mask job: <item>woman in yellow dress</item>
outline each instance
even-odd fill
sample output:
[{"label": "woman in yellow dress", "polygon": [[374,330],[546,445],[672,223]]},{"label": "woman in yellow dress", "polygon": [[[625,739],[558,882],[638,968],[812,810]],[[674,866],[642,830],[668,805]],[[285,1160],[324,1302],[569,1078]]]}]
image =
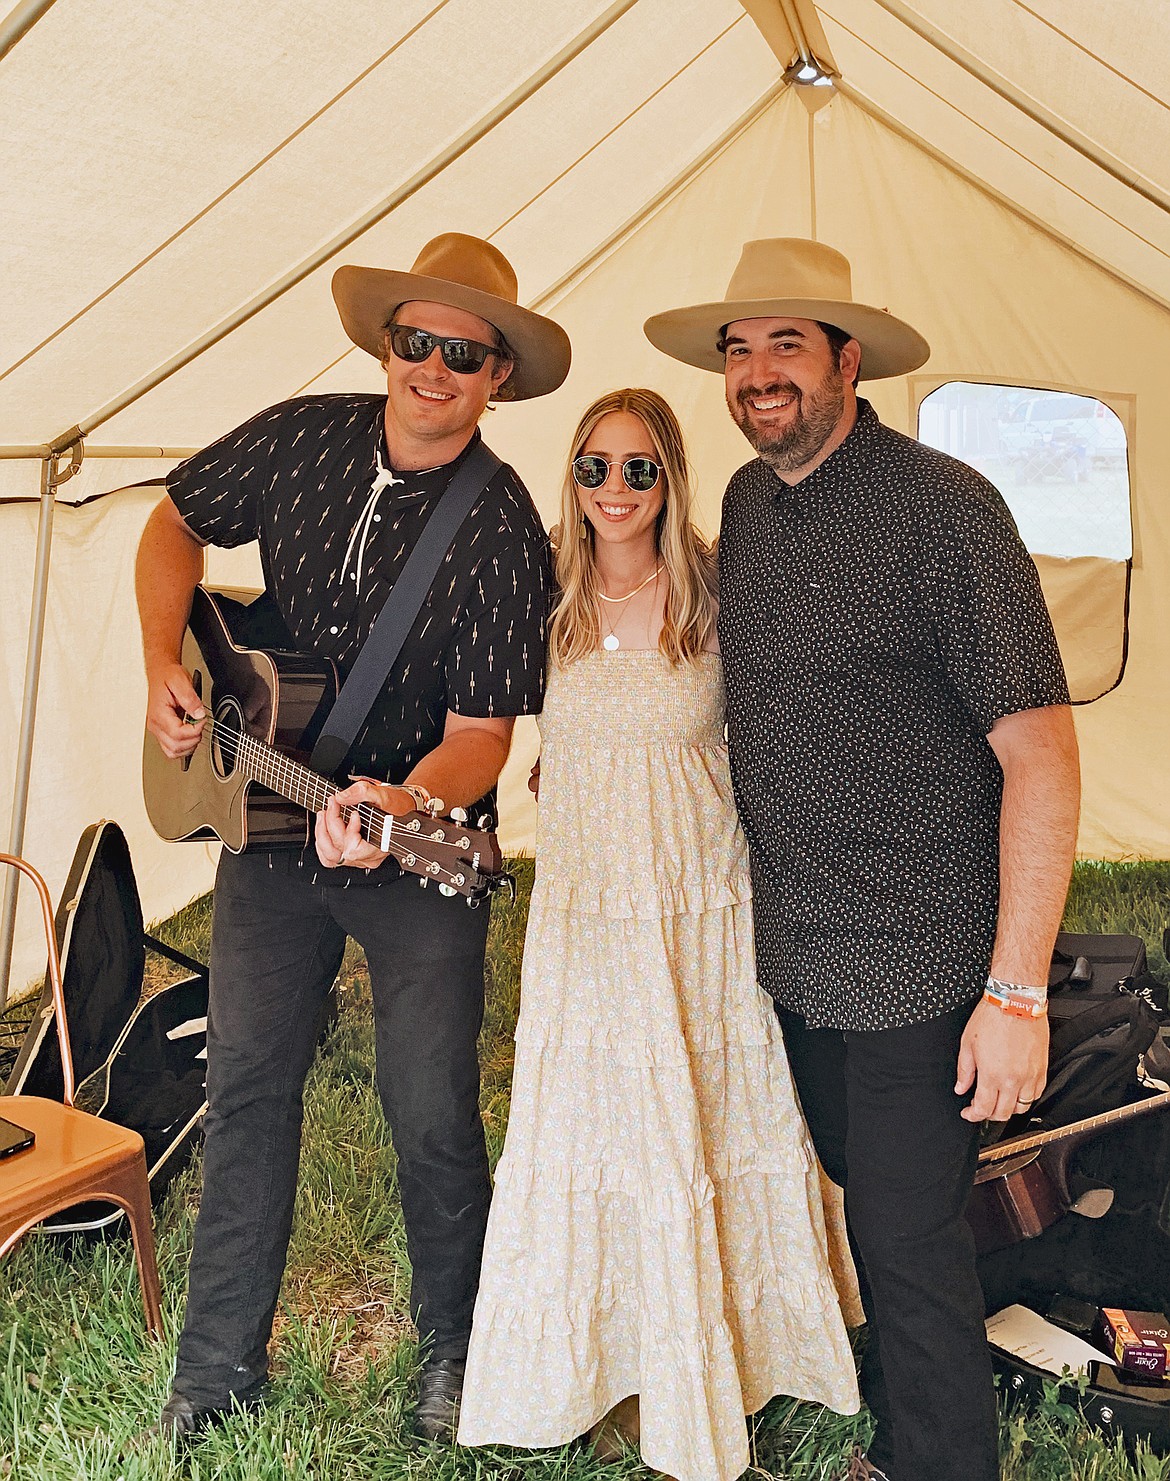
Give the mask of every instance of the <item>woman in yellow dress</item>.
[{"label": "woman in yellow dress", "polygon": [[854,1367],[829,1262],[817,1167],[794,1095],[776,1018],[755,977],[747,848],[735,814],[725,745],[723,680],[716,646],[714,556],[692,522],[691,480],[681,431],[670,407],[653,391],[632,388],[602,397],[586,410],[573,441],[564,486],[540,771],[537,870],[526,935],[509,1129],[496,1180],[462,1401],[459,1442],[547,1448],[597,1428],[609,1413],[640,1446],[645,1464],[680,1481],[733,1481],[749,1463],[745,1417],[783,1393],[852,1413],[858,1406]]}]

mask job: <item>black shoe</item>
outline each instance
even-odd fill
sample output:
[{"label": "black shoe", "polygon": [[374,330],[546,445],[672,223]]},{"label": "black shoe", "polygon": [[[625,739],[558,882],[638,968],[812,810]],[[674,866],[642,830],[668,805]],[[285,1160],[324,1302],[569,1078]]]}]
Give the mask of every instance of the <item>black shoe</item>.
[{"label": "black shoe", "polygon": [[159,1439],[182,1442],[197,1438],[211,1428],[224,1422],[235,1414],[256,1409],[263,1401],[266,1384],[261,1381],[233,1393],[226,1405],[203,1405],[195,1403],[182,1394],[173,1393],[162,1410],[158,1421],[143,1432],[136,1440],[135,1447]]},{"label": "black shoe", "polygon": [[465,1368],[465,1359],[430,1359],[420,1371],[418,1399],[413,1426],[414,1436],[427,1441],[452,1444],[455,1439]]}]

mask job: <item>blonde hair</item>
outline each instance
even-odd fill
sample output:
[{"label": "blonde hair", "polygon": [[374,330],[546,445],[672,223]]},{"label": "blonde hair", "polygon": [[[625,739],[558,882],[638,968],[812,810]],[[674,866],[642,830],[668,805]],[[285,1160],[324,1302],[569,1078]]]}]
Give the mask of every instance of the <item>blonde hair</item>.
[{"label": "blonde hair", "polygon": [[638,417],[647,429],[663,470],[664,504],[656,528],[657,551],[667,579],[665,608],[658,648],[672,665],[695,661],[708,645],[715,621],[716,568],[713,549],[695,526],[692,517],[693,494],[692,475],[680,426],[672,409],[659,394],[643,387],[612,391],[594,401],[582,415],[571,443],[563,484],[560,529],[554,532],[557,597],[550,628],[551,658],[562,667],[600,647],[601,639],[594,531],[586,520],[581,538],[582,512],[576,496],[572,467],[598,423],[611,413],[626,412]]}]

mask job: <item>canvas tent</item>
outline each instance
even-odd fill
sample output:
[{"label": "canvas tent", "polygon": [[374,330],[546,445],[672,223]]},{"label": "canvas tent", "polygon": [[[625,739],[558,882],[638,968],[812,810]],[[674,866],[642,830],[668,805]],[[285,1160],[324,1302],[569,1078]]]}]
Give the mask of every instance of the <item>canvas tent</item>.
[{"label": "canvas tent", "polygon": [[[691,437],[706,524],[715,530],[722,487],[747,450],[726,416],[719,379],[663,359],[641,336],[642,320],[660,309],[720,296],[745,238],[812,234],[851,256],[856,296],[910,320],[934,347],[921,373],[871,388],[882,417],[970,457],[1004,485],[1040,565],[1078,692],[1086,791],[1080,846],[1085,855],[1170,857],[1170,424],[1170,75],[1170,11],[1151,0],[980,0],[617,0],[399,0],[116,6],[109,0],[28,0],[0,22],[0,250],[5,307],[0,323],[0,839],[15,836],[59,888],[81,826],[105,814],[128,831],[148,916],[165,914],[210,884],[211,850],[156,842],[145,818],[138,784],[143,690],[131,593],[133,547],[159,487],[136,487],[263,406],[299,392],[379,388],[378,366],[346,341],[330,302],[329,275],[344,260],[405,267],[434,232],[457,228],[493,239],[517,266],[523,301],[561,320],[574,340],[574,370],[555,396],[491,414],[485,435],[522,473],[546,518],[554,516],[565,441],[582,405],[617,384],[652,384],[673,400]],[[530,843],[535,825],[522,782],[537,742],[527,727],[504,786],[506,840]],[[213,556],[211,576],[250,584],[258,573],[250,555]],[[17,919],[14,984],[38,969],[23,913]],[[81,469],[54,491],[52,473],[65,470],[84,432]]]}]

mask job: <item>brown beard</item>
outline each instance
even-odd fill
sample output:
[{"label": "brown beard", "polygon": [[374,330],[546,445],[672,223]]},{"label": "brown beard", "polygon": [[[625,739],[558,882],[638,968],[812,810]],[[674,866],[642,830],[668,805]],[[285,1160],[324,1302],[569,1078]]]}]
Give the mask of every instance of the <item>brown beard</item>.
[{"label": "brown beard", "polygon": [[[797,471],[815,458],[829,440],[841,420],[845,408],[844,379],[839,367],[830,366],[817,386],[805,394],[789,382],[773,381],[766,387],[745,387],[728,400],[729,410],[737,425],[763,461],[777,473]],[[752,422],[746,403],[749,398],[760,398],[775,395],[794,395],[797,399],[796,414],[783,432],[774,436],[761,432]]]}]

